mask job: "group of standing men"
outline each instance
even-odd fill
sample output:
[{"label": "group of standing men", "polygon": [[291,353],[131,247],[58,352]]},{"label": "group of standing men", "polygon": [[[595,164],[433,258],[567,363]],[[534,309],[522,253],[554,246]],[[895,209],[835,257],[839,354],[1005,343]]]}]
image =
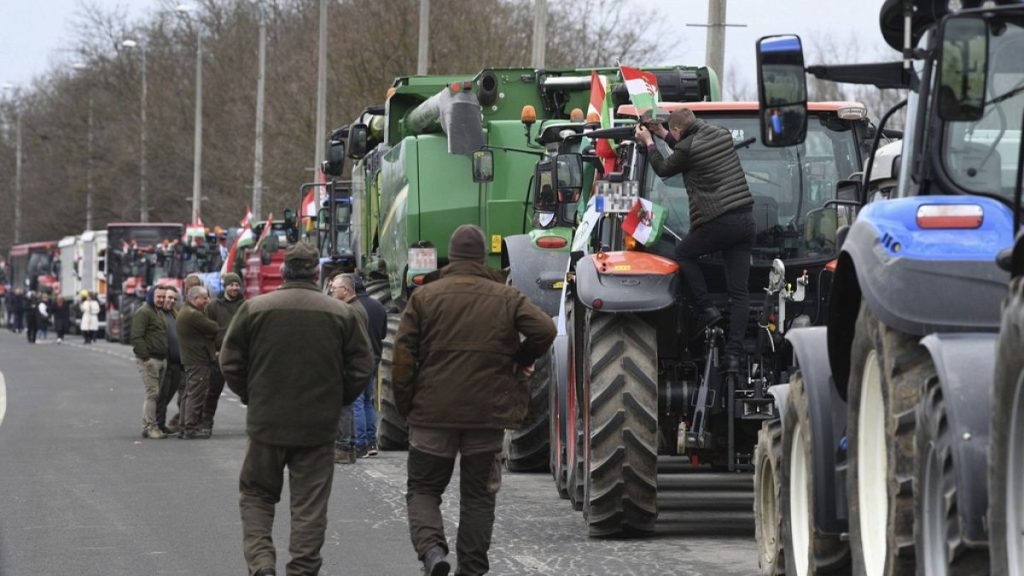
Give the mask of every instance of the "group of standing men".
[{"label": "group of standing men", "polygon": [[[197,276],[187,277],[184,286],[185,303],[179,303],[179,291],[172,285],[157,285],[147,292],[146,304],[133,316],[131,342],[145,390],[142,436],[149,439],[159,439],[175,434],[184,439],[205,439],[211,437],[216,410],[224,382],[218,363],[218,351],[233,317],[244,301],[239,275],[228,273],[221,278],[225,290],[216,300],[212,300],[209,291]],[[177,393],[179,414],[167,422],[166,415],[168,406]]]}]

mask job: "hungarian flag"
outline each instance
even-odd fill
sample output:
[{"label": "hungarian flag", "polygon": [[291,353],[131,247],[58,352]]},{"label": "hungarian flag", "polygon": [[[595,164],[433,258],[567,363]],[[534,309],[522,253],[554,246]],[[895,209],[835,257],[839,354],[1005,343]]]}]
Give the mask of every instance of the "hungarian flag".
[{"label": "hungarian flag", "polygon": [[665,208],[644,198],[639,198],[625,218],[622,223],[621,228],[641,244],[647,245],[656,242],[660,236],[665,217]]},{"label": "hungarian flag", "polygon": [[624,66],[620,66],[620,70],[632,103],[640,116],[649,110],[653,116],[656,111],[656,105],[661,100],[655,74]]},{"label": "hungarian flag", "polygon": [[[222,275],[233,271],[234,262],[237,254],[238,249],[252,244],[254,236],[248,219],[243,219],[243,228],[232,244],[224,260],[221,271]],[[251,218],[252,212],[247,212],[247,218]]]},{"label": "hungarian flag", "polygon": [[[613,114],[609,100],[610,95],[607,90],[607,79],[592,69],[591,78],[591,89],[590,102],[588,108],[588,122],[594,114],[600,119],[601,128],[609,128],[613,126]],[[613,141],[601,137],[596,143],[595,147],[598,157],[602,159],[606,173],[614,171],[616,156]]]},{"label": "hungarian flag", "polygon": [[239,224],[241,228],[246,228],[251,226],[251,221],[254,216],[250,208],[247,206],[245,214]]},{"label": "hungarian flag", "polygon": [[273,215],[274,214],[270,213],[261,233],[258,239],[255,244],[255,248],[257,251],[264,240],[270,233],[272,228],[272,223]]}]

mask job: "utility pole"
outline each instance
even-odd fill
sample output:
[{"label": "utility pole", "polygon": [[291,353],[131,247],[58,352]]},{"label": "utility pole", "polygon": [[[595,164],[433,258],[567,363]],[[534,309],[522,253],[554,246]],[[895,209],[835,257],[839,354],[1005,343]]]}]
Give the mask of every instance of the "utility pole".
[{"label": "utility pole", "polygon": [[320,164],[324,160],[326,113],[327,58],[327,0],[320,0],[318,61],[317,113],[315,135],[315,156],[313,164],[314,174],[318,173]]},{"label": "utility pole", "polygon": [[707,24],[698,24],[686,23],[690,27],[703,27],[708,28],[706,48],[706,65],[718,75],[720,91],[724,77],[725,27],[746,27],[745,24],[726,24],[727,0],[708,0],[708,19]]},{"label": "utility pole", "polygon": [[547,0],[534,0],[534,22],[532,52],[531,62],[534,69],[543,69],[545,66],[546,44],[547,14]]},{"label": "utility pole", "polygon": [[21,220],[22,174],[22,116],[19,104],[16,101],[16,152],[15,175],[14,216],[13,244],[20,243]]},{"label": "utility pole", "polygon": [[94,140],[94,98],[92,88],[90,85],[88,104],[87,129],[87,145],[88,159],[86,165],[86,219],[85,230],[93,230],[94,193],[92,176],[93,168]]},{"label": "utility pole", "polygon": [[148,197],[146,189],[146,144],[147,138],[146,134],[147,126],[146,112],[147,96],[147,68],[146,45],[131,39],[121,41],[122,46],[132,49],[139,48],[141,53],[141,92],[140,115],[140,189],[139,193],[140,207],[140,222],[149,222],[149,212]]},{"label": "utility pole", "polygon": [[260,221],[261,215],[263,159],[264,96],[265,88],[266,29],[266,20],[264,6],[259,3],[259,29],[258,56],[259,62],[258,67],[255,139],[252,210],[255,221]]},{"label": "utility pole", "polygon": [[417,75],[426,75],[428,71],[429,39],[429,22],[430,0],[420,0],[419,27]]},{"label": "utility pole", "polygon": [[196,78],[195,112],[194,135],[194,163],[192,209],[192,222],[197,223],[201,216],[201,176],[202,154],[202,63],[202,29],[197,25]]}]

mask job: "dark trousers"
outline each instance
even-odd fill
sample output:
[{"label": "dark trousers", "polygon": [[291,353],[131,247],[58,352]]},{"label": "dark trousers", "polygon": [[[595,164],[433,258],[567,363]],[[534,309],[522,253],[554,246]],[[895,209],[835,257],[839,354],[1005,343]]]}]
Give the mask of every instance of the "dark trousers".
[{"label": "dark trousers", "polygon": [[336,436],[335,447],[340,450],[350,451],[354,452],[356,450],[355,435],[355,423],[353,409],[353,405],[351,404],[342,407]]},{"label": "dark trousers", "polygon": [[32,343],[36,342],[38,326],[38,321],[36,315],[33,313],[29,313],[27,316],[27,325],[26,329],[27,333],[27,338],[28,342]]},{"label": "dark trousers", "polygon": [[[457,575],[476,576],[487,573],[489,569],[488,552],[490,547],[495,513],[496,496],[500,488],[501,476],[500,454],[502,431],[486,430],[460,430],[456,431],[430,431],[432,435],[449,434],[455,438],[454,442],[460,454],[460,514],[457,539]],[[448,551],[440,507],[443,494],[451,478],[456,459],[450,450],[435,449],[438,444],[431,441],[421,444],[415,438],[421,430],[410,429],[410,446],[408,459],[407,508],[411,540],[420,560],[433,546],[439,546]],[[435,454],[429,453],[420,448],[426,448]]]},{"label": "dark trousers", "polygon": [[157,423],[162,429],[166,427],[166,417],[167,409],[171,401],[176,393],[178,396],[178,405],[179,421],[181,417],[181,403],[182,397],[181,390],[181,386],[183,374],[183,366],[179,363],[168,360],[167,366],[162,380],[157,401],[156,416]]},{"label": "dark trousers", "polygon": [[748,288],[751,254],[755,238],[755,227],[751,209],[742,209],[724,214],[690,232],[676,245],[675,254],[683,276],[693,296],[699,311],[714,305],[708,294],[708,289],[698,261],[698,257],[722,251],[727,291],[730,302],[729,325],[726,350],[729,354],[742,355],[744,338],[749,316],[749,297]]},{"label": "dark trousers", "polygon": [[182,416],[178,419],[184,434],[192,434],[199,430],[202,421],[210,379],[212,367],[208,365],[186,365],[184,368],[186,377],[184,394],[181,403]]},{"label": "dark trousers", "polygon": [[321,550],[325,538],[328,504],[334,473],[333,444],[308,447],[282,447],[264,444],[250,438],[240,476],[240,507],[243,536],[243,548],[250,575],[263,568],[275,568],[276,555],[272,534],[276,505],[281,495],[284,467],[288,466],[291,516],[290,551],[291,558],[286,568],[288,576],[316,576],[322,564]]},{"label": "dark trousers", "polygon": [[214,416],[216,412],[220,396],[223,390],[225,383],[223,376],[218,366],[212,366],[211,371],[210,380],[203,412],[200,428],[212,431]]}]

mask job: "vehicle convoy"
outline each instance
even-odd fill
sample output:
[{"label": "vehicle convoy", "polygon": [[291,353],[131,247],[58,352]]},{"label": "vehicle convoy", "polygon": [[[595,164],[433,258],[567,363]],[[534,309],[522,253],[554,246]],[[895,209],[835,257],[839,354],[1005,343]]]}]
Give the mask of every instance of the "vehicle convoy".
[{"label": "vehicle convoy", "polygon": [[[756,233],[749,284],[753,297],[747,317],[728,319],[747,326],[743,372],[726,376],[720,363],[725,341],[722,327],[699,329],[696,310],[678,272],[672,237],[689,232],[688,198],[682,176],[659,178],[632,139],[637,109],[621,106],[617,115],[623,126],[565,135],[556,158],[537,167],[554,171],[549,180],[557,183],[555,210],[562,199],[572,200],[580,190],[593,190],[578,200],[582,214],[576,226],[558,320],[559,336],[553,348],[552,470],[559,492],[584,512],[592,537],[652,532],[657,518],[658,455],[687,456],[693,466],[732,471],[751,471],[760,422],[774,416],[767,388],[785,379],[792,366],[791,351],[782,337],[791,329],[823,322],[831,305],[827,298],[839,227],[848,211],[848,202],[836,196],[836,183],[862,170],[861,145],[874,135],[862,105],[851,102],[810,104],[815,121],[808,126],[807,143],[796,149],[767,148],[759,140],[758,104],[753,102],[660,103],[662,112],[689,107],[698,118],[730,130],[753,196]],[[637,240],[624,226],[642,200],[664,210],[664,233]],[[724,260],[715,255],[700,260],[713,299],[725,310]],[[595,144],[603,138],[616,142],[615,163],[601,167],[590,186],[591,165],[596,167]],[[666,157],[672,152],[659,138],[655,141]],[[544,194],[535,186],[535,202]]]},{"label": "vehicle convoy", "polygon": [[[587,107],[592,70],[540,70],[535,69],[487,69],[474,76],[418,76],[397,78],[383,107],[367,108],[348,129],[347,154],[359,162],[353,169],[352,190],[359,267],[365,276],[368,293],[382,298],[390,305],[389,330],[381,364],[379,445],[385,449],[405,448],[406,428],[393,403],[390,387],[391,350],[400,312],[411,290],[429,279],[429,274],[447,263],[447,244],[452,232],[461,224],[479,224],[489,240],[488,265],[507,270],[510,282],[552,316],[557,315],[559,287],[568,257],[568,235],[558,230],[530,232],[530,181],[537,156],[544,155],[544,147],[533,140],[552,122],[569,122],[573,109]],[[533,401],[527,424],[510,438],[509,467],[513,469],[545,468],[547,463],[547,369],[541,369],[532,377]],[[707,68],[674,67],[656,70],[666,92],[681,100],[717,99],[717,80]],[[621,80],[611,94],[625,96]],[[617,69],[598,69],[598,74],[617,75]]]},{"label": "vehicle convoy", "polygon": [[14,245],[10,248],[8,262],[10,283],[13,288],[23,288],[24,290],[53,292],[58,286],[60,269],[57,261],[59,257],[59,249],[57,240]]},{"label": "vehicle convoy", "polygon": [[[888,44],[903,53],[902,63],[810,67],[806,71],[830,80],[908,88],[910,97],[883,117],[906,105],[907,121],[897,188],[883,201],[870,201],[858,181],[840,183],[840,193],[863,202],[854,224],[841,232],[825,326],[791,330],[787,336],[799,366],[786,383],[770,388],[780,419],[763,423],[758,453],[772,454],[772,472],[759,470],[754,496],[762,574],[828,574],[846,572],[871,575],[1024,573],[1021,522],[1022,472],[1021,411],[1020,242],[1013,246],[1021,215],[1021,133],[1024,116],[1024,6],[1018,2],[959,2],[955,10],[938,0],[886,0],[881,9],[881,30]],[[803,57],[799,37],[777,35],[758,42],[759,92],[763,140],[774,147],[798,144],[807,123]],[[1008,298],[1006,269],[1015,273]]]},{"label": "vehicle convoy", "polygon": [[165,278],[176,279],[180,285],[181,242],[185,226],[177,223],[110,223],[107,227],[106,277],[107,295],[106,318],[107,322],[106,339],[113,342],[129,343],[132,318],[135,311],[145,303],[145,290]]}]

